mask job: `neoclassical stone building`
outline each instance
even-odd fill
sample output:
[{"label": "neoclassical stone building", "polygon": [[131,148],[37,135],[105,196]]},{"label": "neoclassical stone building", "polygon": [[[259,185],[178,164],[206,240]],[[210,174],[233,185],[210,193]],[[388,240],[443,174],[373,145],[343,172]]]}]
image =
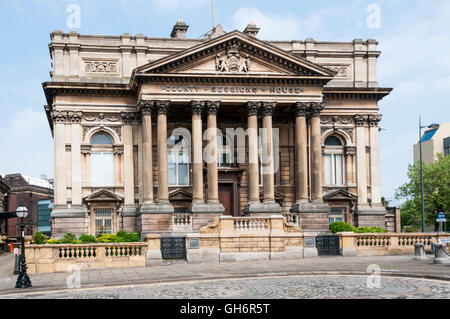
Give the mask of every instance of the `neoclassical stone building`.
[{"label": "neoclassical stone building", "polygon": [[255,216],[283,214],[291,221],[299,224],[304,232],[327,232],[329,221],[343,220],[356,225],[377,225],[385,228],[385,210],[381,203],[378,124],[381,119],[377,103],[392,90],[378,86],[376,71],[379,53],[376,40],[346,42],[288,41],[261,41],[257,36],[259,29],[251,23],[244,31],[224,32],[219,25],[203,39],[189,39],[185,37],[188,26],[180,20],[174,27],[170,38],[153,38],[142,35],[98,36],[56,31],[51,34],[50,50],[52,61],[51,81],[42,84],[48,103],[45,108],[54,138],[55,173],[55,205],[52,215],[53,235],[57,237],[68,231],[78,234],[135,230],[144,235],[153,232],[170,234],[192,232],[220,215]]}]

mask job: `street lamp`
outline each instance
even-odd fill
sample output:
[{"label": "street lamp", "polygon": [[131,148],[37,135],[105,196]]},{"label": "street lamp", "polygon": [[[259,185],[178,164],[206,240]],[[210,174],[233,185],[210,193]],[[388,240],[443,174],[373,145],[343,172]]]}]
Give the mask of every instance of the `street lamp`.
[{"label": "street lamp", "polygon": [[20,267],[20,271],[17,280],[15,288],[27,288],[32,287],[31,281],[27,273],[27,268],[25,256],[25,236],[24,231],[25,227],[24,220],[28,215],[28,210],[25,206],[21,206],[17,208],[16,213],[17,217],[21,218],[20,229],[21,227],[21,246]]},{"label": "street lamp", "polygon": [[423,170],[422,149],[422,129],[425,128],[436,128],[440,126],[438,124],[434,124],[427,126],[422,126],[421,121],[421,115],[419,118],[419,138],[420,158],[420,168],[421,188],[421,205],[422,225],[422,232],[425,232],[425,212],[424,199]]}]

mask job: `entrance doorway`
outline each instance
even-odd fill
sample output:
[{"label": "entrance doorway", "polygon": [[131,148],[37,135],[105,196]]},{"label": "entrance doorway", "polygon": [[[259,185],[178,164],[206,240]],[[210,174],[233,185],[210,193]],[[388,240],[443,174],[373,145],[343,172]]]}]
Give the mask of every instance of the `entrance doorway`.
[{"label": "entrance doorway", "polygon": [[238,209],[237,194],[236,182],[231,181],[229,182],[219,182],[219,200],[225,208],[225,212],[224,215],[229,216],[237,216]]}]

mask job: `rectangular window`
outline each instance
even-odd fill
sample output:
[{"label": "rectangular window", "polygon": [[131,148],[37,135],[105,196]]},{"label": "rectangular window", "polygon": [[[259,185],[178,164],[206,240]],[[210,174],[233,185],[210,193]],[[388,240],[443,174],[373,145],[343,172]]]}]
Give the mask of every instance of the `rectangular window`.
[{"label": "rectangular window", "polygon": [[344,160],[342,154],[324,154],[325,181],[325,185],[344,185]]},{"label": "rectangular window", "polygon": [[94,209],[95,219],[95,230],[96,236],[100,235],[101,234],[112,234],[113,232],[112,222],[113,218],[113,209],[109,208],[96,208],[98,209]]},{"label": "rectangular window", "polygon": [[185,153],[180,153],[170,152],[168,155],[168,163],[169,185],[172,186],[189,186],[189,155]]},{"label": "rectangular window", "polygon": [[38,231],[45,233],[50,233],[51,231],[51,221],[49,205],[52,202],[49,200],[38,200]]},{"label": "rectangular window", "polygon": [[91,182],[92,186],[114,186],[114,153],[91,153]]}]

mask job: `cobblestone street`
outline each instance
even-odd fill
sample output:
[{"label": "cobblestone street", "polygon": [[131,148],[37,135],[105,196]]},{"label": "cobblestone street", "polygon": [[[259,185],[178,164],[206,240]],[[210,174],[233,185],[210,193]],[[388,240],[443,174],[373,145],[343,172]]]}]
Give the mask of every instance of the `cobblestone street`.
[{"label": "cobblestone street", "polygon": [[[435,265],[429,255],[427,260],[419,261],[413,260],[412,256],[346,257],[315,258],[292,260],[273,260],[261,262],[208,263],[200,264],[175,263],[166,265],[138,268],[80,269],[78,279],[79,289],[68,289],[77,283],[77,272],[43,274],[30,275],[33,285],[32,289],[22,290],[14,289],[17,276],[12,275],[13,267],[12,256],[1,255],[0,262],[8,266],[0,276],[0,298],[52,298],[85,299],[104,298],[108,299],[185,298],[211,299],[220,298],[254,299],[277,298],[304,298],[308,299],[321,298],[421,298],[431,299],[450,298],[450,265]],[[379,286],[369,269],[375,265],[381,272]]]},{"label": "cobblestone street", "polygon": [[379,287],[368,288],[368,276],[291,276],[285,277],[215,280],[198,282],[138,285],[105,288],[77,289],[46,293],[18,294],[11,295],[5,298],[20,298],[79,299],[191,299],[276,299],[280,298],[287,299],[302,299],[361,298],[444,299],[450,299],[450,283],[441,281],[390,277],[381,277]]}]

